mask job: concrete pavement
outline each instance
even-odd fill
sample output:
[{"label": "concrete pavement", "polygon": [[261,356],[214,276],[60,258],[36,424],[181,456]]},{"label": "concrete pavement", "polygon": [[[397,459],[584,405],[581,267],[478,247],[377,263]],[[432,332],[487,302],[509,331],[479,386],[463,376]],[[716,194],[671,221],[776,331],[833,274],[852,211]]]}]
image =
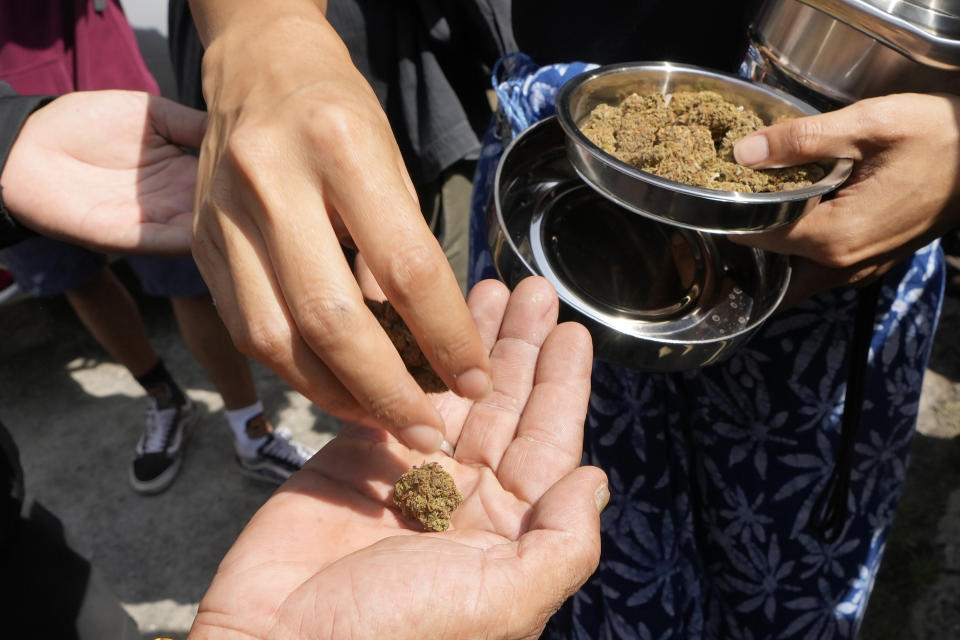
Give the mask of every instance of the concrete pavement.
[{"label": "concrete pavement", "polygon": [[[97,565],[142,630],[144,639],[163,634],[175,638],[185,637],[197,605],[221,558],[248,519],[272,492],[274,486],[242,475],[233,460],[231,438],[219,397],[180,339],[169,305],[163,300],[141,298],[141,308],[154,344],[173,374],[204,411],[190,442],[181,474],[167,493],[148,497],[137,495],[127,483],[128,467],[143,425],[145,401],[141,387],[89,337],[64,300],[21,300],[0,307],[0,325],[3,335],[0,353],[0,415],[20,447],[28,491],[63,520],[77,548]],[[309,403],[263,367],[252,364],[267,413],[276,425],[286,426],[304,443],[318,448],[337,431],[338,422]]]}]

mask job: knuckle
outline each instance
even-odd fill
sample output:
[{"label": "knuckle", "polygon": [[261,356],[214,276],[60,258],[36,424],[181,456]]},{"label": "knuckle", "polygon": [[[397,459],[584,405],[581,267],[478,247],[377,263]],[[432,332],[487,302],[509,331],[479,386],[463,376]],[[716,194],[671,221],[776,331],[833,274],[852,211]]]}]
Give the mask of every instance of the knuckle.
[{"label": "knuckle", "polygon": [[304,134],[309,144],[316,148],[332,150],[349,150],[354,146],[357,135],[357,113],[346,105],[335,102],[315,102],[306,107],[308,115],[306,128]]},{"label": "knuckle", "polygon": [[853,254],[844,247],[833,244],[828,244],[817,250],[818,262],[832,269],[845,269],[854,264]]},{"label": "knuckle", "polygon": [[804,157],[811,155],[815,152],[822,137],[823,132],[820,120],[815,117],[810,118],[803,118],[792,121],[789,126],[786,141],[787,148],[793,154]]},{"label": "knuckle", "polygon": [[835,270],[846,269],[857,263],[862,258],[859,254],[861,246],[857,239],[857,233],[844,226],[833,226],[830,233],[814,233],[805,239],[810,252],[803,251],[811,259],[821,265]]},{"label": "knuckle", "polygon": [[290,345],[290,335],[289,328],[284,326],[280,323],[263,320],[249,320],[244,328],[232,333],[234,343],[238,351],[247,356],[268,364],[280,362],[283,354],[289,351]]},{"label": "knuckle", "polygon": [[313,349],[325,352],[347,343],[355,333],[361,322],[360,310],[350,301],[334,295],[320,295],[308,298],[300,302],[295,310],[298,326],[304,339]]},{"label": "knuckle", "polygon": [[465,333],[461,335],[459,332],[455,335],[450,336],[440,343],[435,346],[435,354],[439,362],[450,363],[462,361],[466,354],[470,354],[474,345],[470,336]]},{"label": "knuckle", "polygon": [[904,118],[886,108],[863,108],[861,112],[864,129],[869,132],[874,144],[889,144],[897,142],[905,136],[904,130]]},{"label": "knuckle", "polygon": [[446,262],[437,259],[437,255],[429,246],[421,244],[415,244],[396,249],[390,256],[387,280],[384,286],[401,301],[407,301],[412,293],[421,291],[426,287],[439,280],[442,276]]},{"label": "knuckle", "polygon": [[850,268],[860,260],[851,248],[844,246],[837,246],[831,245],[824,250],[821,263],[833,269],[841,270]]},{"label": "knuckle", "polygon": [[909,112],[905,112],[897,100],[892,100],[885,98],[870,98],[855,103],[845,108],[850,113],[852,117],[844,121],[856,133],[859,140],[858,144],[868,150],[874,148],[882,148],[898,142],[906,137],[909,129],[915,126],[916,117]]},{"label": "knuckle", "polygon": [[269,146],[266,142],[263,130],[258,127],[247,125],[238,125],[229,135],[224,146],[224,157],[229,167],[238,174],[242,176],[256,175],[256,166],[263,164],[263,158]]}]

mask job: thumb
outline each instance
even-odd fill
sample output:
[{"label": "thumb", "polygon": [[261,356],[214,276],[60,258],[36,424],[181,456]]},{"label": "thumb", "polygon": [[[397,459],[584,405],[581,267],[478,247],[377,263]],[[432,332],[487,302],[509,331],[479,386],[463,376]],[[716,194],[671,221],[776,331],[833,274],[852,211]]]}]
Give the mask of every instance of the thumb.
[{"label": "thumb", "polygon": [[207,116],[205,112],[188,107],[162,97],[150,95],[148,108],[150,120],[158,134],[173,144],[198,149],[200,146],[207,127]]},{"label": "thumb", "polygon": [[521,537],[521,546],[527,577],[536,585],[530,592],[539,594],[557,607],[578,589],[596,569],[600,555],[600,512],[609,499],[606,476],[600,468],[585,466],[573,470],[548,490],[537,503],[532,514],[528,532]]},{"label": "thumb", "polygon": [[798,118],[770,126],[747,136],[736,143],[733,150],[736,161],[745,166],[756,169],[784,167],[833,158],[850,158],[856,161],[862,159],[862,153],[858,145],[861,136],[857,133],[860,128],[858,109],[847,107],[834,112]]}]

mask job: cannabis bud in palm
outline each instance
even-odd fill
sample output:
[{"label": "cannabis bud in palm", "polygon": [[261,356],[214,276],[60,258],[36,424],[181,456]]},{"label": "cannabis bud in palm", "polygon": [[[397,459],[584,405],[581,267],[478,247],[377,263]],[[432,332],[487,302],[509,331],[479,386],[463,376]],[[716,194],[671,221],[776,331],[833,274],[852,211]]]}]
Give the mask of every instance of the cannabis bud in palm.
[{"label": "cannabis bud in palm", "polygon": [[457,488],[451,475],[444,470],[442,466],[435,462],[429,462],[418,467],[414,466],[400,477],[395,484],[393,500],[405,517],[418,520],[426,530],[437,531],[444,531],[448,529],[452,512],[463,502],[463,497]]}]

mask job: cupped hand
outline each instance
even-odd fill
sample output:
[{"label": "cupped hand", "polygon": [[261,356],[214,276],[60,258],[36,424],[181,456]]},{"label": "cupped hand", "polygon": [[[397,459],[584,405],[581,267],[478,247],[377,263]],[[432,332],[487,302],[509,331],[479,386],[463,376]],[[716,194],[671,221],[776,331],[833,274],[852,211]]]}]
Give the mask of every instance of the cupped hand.
[{"label": "cupped hand", "polygon": [[[537,638],[550,615],[593,573],[599,558],[599,512],[609,496],[603,472],[593,467],[579,467],[591,365],[590,336],[581,325],[556,325],[557,297],[548,283],[538,277],[522,281],[511,296],[501,284],[486,280],[473,289],[468,301],[490,353],[495,391],[484,401],[473,402],[448,393],[435,397],[455,449],[454,457],[416,453],[380,429],[347,426],[257,512],[222,562],[200,606],[189,639],[384,638]],[[391,501],[393,483],[409,466],[436,459],[454,478],[465,499],[445,533],[423,533],[418,523],[405,520]]]},{"label": "cupped hand", "polygon": [[336,415],[354,421],[387,427],[407,444],[435,452],[442,442],[443,420],[433,405],[406,370],[399,355],[364,302],[340,243],[361,250],[377,283],[404,319],[437,373],[457,394],[476,399],[490,392],[489,363],[483,343],[442,250],[427,226],[388,121],[373,90],[352,63],[347,49],[316,7],[294,16],[273,9],[261,16],[254,8],[229,23],[210,43],[204,61],[204,86],[211,124],[201,151],[194,254],[237,348],[264,363],[312,401]]},{"label": "cupped hand", "polygon": [[183,151],[182,146],[199,148],[207,119],[203,113],[159,97],[132,91],[75,92],[60,97],[30,115],[17,138],[0,177],[5,204],[19,222],[40,233],[90,247],[95,250],[134,253],[187,254],[190,250],[197,159]]},{"label": "cupped hand", "polygon": [[828,158],[848,157],[854,159],[854,172],[832,199],[825,200],[794,224],[783,229],[756,235],[730,236],[733,241],[793,256],[794,273],[785,306],[831,286],[872,281],[912,252],[960,224],[960,97],[944,95],[897,94],[884,97],[863,100],[840,110],[771,126],[740,141],[734,149],[738,162],[754,168],[785,166]]}]

